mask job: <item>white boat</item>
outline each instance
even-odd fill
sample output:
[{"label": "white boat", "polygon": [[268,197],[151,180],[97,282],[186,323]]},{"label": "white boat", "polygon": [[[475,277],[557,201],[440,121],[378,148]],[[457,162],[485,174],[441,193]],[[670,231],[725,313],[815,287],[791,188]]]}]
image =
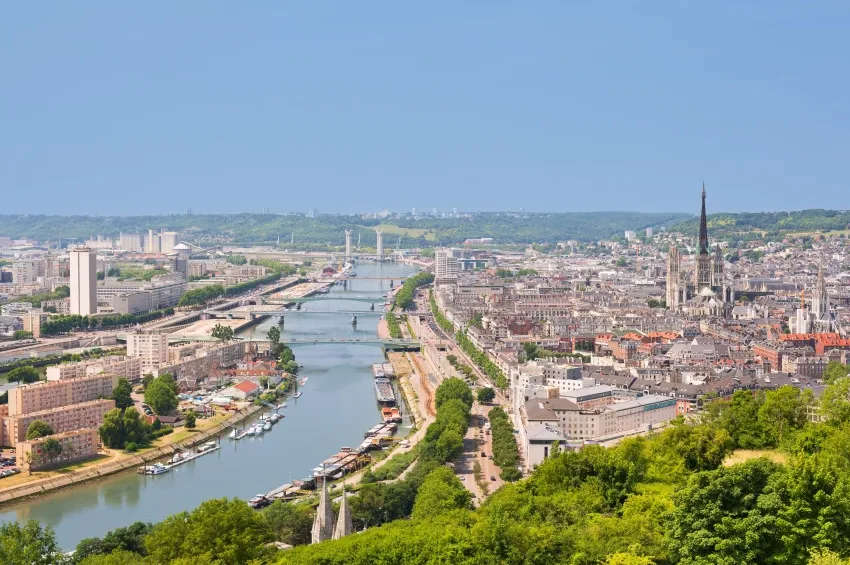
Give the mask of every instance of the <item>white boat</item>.
[{"label": "white boat", "polygon": [[236,429],[234,428],[228,435],[227,437],[231,439],[236,439],[238,433]]},{"label": "white boat", "polygon": [[211,441],[205,443],[198,447],[197,451],[199,452],[197,453],[203,453],[207,451],[215,449],[217,445],[215,441]]},{"label": "white boat", "polygon": [[286,408],[287,406],[286,402],[283,403],[277,406],[277,410],[278,409]]},{"label": "white boat", "polygon": [[251,436],[255,435],[255,428],[252,426],[245,431],[245,433],[246,435]]},{"label": "white boat", "polygon": [[279,420],[283,418],[283,416],[277,413],[271,415],[271,421],[273,424],[278,422]]},{"label": "white boat", "polygon": [[145,468],[145,474],[150,475],[158,475],[166,472],[170,469],[168,467],[160,463],[154,463],[154,464]]},{"label": "white boat", "polygon": [[298,398],[303,394],[301,393],[303,392],[299,391],[294,394],[294,398]]},{"label": "white boat", "polygon": [[271,422],[267,420],[263,427],[263,430],[266,431],[270,431],[272,428]]},{"label": "white boat", "polygon": [[255,435],[262,435],[265,431],[262,425],[256,423],[253,427],[255,432]]}]

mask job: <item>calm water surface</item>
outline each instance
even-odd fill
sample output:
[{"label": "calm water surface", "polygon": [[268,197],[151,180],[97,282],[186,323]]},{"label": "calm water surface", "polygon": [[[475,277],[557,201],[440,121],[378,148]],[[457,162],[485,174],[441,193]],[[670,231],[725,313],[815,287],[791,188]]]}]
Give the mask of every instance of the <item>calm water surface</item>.
[{"label": "calm water surface", "polygon": [[[288,407],[281,411],[287,416],[264,436],[237,441],[221,438],[222,449],[158,476],[142,476],[129,472],[63,490],[25,502],[0,507],[0,522],[35,519],[54,528],[61,547],[70,551],[83,538],[103,535],[109,530],[138,521],[157,522],[171,514],[194,508],[207,499],[219,497],[249,498],[255,494],[268,491],[294,479],[304,478],[323,460],[336,453],[341,446],[356,446],[362,441],[363,433],[377,422],[379,414],[374,394],[370,364],[383,361],[381,349],[375,345],[326,344],[293,347],[298,362],[303,364],[302,375],[308,377],[301,399],[287,399]],[[336,285],[330,294],[335,300],[304,303],[301,313],[286,315],[282,338],[298,336],[375,337],[379,316],[359,316],[356,330],[352,329],[350,313],[308,314],[310,310],[344,312],[369,309],[369,304],[343,299],[346,293],[380,295],[389,291],[390,281],[356,279],[349,282],[347,290]],[[356,267],[359,277],[406,276],[416,271],[406,265],[363,263]],[[275,321],[267,320],[244,333],[264,336]]]}]

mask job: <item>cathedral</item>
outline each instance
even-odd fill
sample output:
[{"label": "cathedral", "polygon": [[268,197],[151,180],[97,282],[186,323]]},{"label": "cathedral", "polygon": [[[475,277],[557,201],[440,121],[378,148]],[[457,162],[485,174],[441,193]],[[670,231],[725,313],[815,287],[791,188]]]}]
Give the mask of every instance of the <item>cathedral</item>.
[{"label": "cathedral", "polygon": [[823,263],[821,259],[815,288],[812,294],[812,308],[807,308],[804,291],[801,301],[801,307],[797,309],[795,318],[791,323],[791,330],[795,333],[842,333],[839,325],[837,312],[831,307],[823,272]]},{"label": "cathedral", "polygon": [[673,246],[669,249],[667,268],[666,304],[668,309],[694,316],[728,317],[734,300],[734,292],[730,286],[726,285],[724,278],[724,260],[721,249],[717,246],[714,253],[710,253],[708,240],[706,210],[706,192],[703,184],[698,248],[695,262],[692,283],[682,277],[679,249]]}]

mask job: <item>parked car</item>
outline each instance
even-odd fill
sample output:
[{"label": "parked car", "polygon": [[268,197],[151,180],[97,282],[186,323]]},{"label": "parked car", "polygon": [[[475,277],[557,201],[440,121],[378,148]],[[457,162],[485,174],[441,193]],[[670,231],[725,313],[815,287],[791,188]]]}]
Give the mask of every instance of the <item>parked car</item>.
[{"label": "parked car", "polygon": [[490,480],[494,482],[496,481],[496,477],[493,475],[491,475],[490,478]]}]

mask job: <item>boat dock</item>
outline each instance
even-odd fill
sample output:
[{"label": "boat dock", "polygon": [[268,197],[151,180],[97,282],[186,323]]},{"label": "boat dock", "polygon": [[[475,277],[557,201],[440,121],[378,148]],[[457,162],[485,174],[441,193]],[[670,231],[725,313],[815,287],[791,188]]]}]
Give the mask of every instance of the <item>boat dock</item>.
[{"label": "boat dock", "polygon": [[390,380],[386,378],[376,378],[374,384],[378,403],[391,406],[395,404],[396,402],[395,394]]},{"label": "boat dock", "polygon": [[220,449],[220,446],[214,441],[210,441],[205,443],[198,447],[196,451],[180,451],[176,453],[165,463],[155,463],[149,466],[147,465],[137,468],[137,473],[141,474],[152,475],[161,474],[169,471],[176,467],[194,460],[202,456]]}]

